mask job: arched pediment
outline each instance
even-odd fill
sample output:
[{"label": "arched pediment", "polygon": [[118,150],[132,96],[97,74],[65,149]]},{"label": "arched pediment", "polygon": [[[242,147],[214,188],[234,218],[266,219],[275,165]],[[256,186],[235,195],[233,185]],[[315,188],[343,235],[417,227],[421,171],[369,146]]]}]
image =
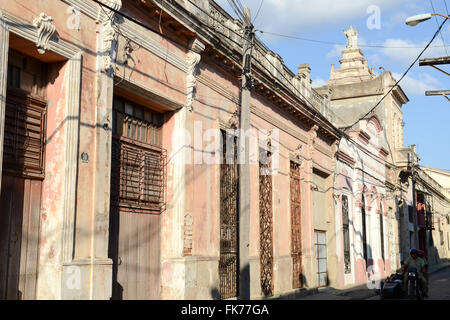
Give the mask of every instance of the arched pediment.
[{"label": "arched pediment", "polygon": [[371,124],[374,126],[377,131],[377,133],[380,133],[383,129],[383,127],[379,118],[377,115],[374,115],[369,118],[367,122],[368,125]]}]

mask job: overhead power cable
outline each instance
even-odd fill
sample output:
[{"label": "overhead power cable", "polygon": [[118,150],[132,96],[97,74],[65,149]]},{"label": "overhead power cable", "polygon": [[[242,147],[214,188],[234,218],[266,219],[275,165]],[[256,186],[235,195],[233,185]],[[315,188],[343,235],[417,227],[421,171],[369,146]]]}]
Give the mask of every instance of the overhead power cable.
[{"label": "overhead power cable", "polygon": [[[288,38],[304,41],[306,41],[325,44],[332,45],[337,45],[344,46],[345,48],[345,44],[337,42],[319,40],[288,35],[279,34],[279,33],[270,32],[262,30],[257,30],[257,31],[262,33]],[[424,47],[422,46],[395,46],[373,45],[362,45],[358,44],[359,47],[372,48],[376,48],[397,49],[415,49],[413,48],[421,49]],[[435,45],[437,46],[432,46],[435,47],[445,47],[445,45]]]},{"label": "overhead power cable", "polygon": [[261,9],[264,2],[264,0],[261,0],[261,2],[256,14],[254,19],[253,20],[253,25],[256,20],[259,14]]},{"label": "overhead power cable", "polygon": [[344,128],[344,130],[350,129],[352,127],[356,124],[374,111],[380,104],[394,89],[408,73],[420,58],[422,55],[428,48],[440,32],[445,23],[446,23],[447,19],[445,19],[440,26],[426,46],[417,57],[414,61],[403,74],[400,78],[390,89],[378,102],[374,107],[367,112],[364,116],[360,118],[351,125]]},{"label": "overhead power cable", "polygon": [[227,1],[232,9],[235,13],[237,18],[243,21],[244,21],[244,15],[243,13],[238,6],[234,0],[227,0]]},{"label": "overhead power cable", "polygon": [[[444,47],[446,54],[446,56],[448,56],[447,45],[446,47],[445,42],[441,31],[440,34]],[[431,5],[432,11],[432,12],[436,12],[432,1],[433,0],[429,0]],[[434,16],[437,27],[439,27],[438,19],[436,15]]]}]

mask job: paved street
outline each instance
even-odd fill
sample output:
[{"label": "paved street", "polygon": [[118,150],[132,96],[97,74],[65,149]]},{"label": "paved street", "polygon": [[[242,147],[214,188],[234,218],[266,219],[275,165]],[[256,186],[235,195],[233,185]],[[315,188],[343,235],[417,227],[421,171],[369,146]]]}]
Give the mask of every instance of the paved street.
[{"label": "paved street", "polygon": [[446,268],[438,271],[430,275],[429,295],[429,299],[436,300],[450,300],[450,267]]},{"label": "paved street", "polygon": [[[322,289],[319,293],[307,295],[297,299],[301,300],[379,300],[381,297],[372,290],[367,289],[365,286],[360,286],[356,288],[348,290],[338,290],[331,288]],[[447,267],[430,274],[429,297],[427,300],[450,300],[450,266]]]},{"label": "paved street", "polygon": [[[426,300],[450,300],[450,267],[446,267],[431,274],[430,276],[429,293],[429,298]],[[371,297],[366,300],[375,300],[379,299],[379,295],[374,297]]]}]

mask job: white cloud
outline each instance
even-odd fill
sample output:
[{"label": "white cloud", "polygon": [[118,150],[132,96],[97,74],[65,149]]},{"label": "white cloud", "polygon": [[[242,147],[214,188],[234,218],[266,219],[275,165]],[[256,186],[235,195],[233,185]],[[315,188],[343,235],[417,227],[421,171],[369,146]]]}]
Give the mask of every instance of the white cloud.
[{"label": "white cloud", "polygon": [[342,56],[342,52],[345,48],[345,46],[343,45],[335,45],[337,44],[333,45],[333,48],[327,55],[328,58],[340,58]]},{"label": "white cloud", "polygon": [[[414,78],[408,74],[400,83],[400,85],[407,95],[424,95],[425,91],[432,90],[437,90],[436,84],[437,86],[440,82],[439,80],[425,73],[421,73],[418,78]],[[396,80],[400,79],[401,74],[395,73],[391,73]]]},{"label": "white cloud", "polygon": [[[361,0],[355,1],[339,0],[265,0],[255,23],[256,28],[278,33],[298,35],[302,33],[327,27],[331,24],[338,25],[343,23],[347,24],[353,20],[363,21],[371,16],[366,11],[369,6],[374,4],[374,0]],[[403,4],[405,0],[378,0],[376,4],[381,8],[381,14]],[[246,0],[244,5],[251,9],[252,19],[254,19],[262,0]],[[226,0],[216,0],[218,4],[227,10],[231,14],[235,14],[229,7]]]},{"label": "white cloud", "polygon": [[321,87],[327,84],[327,81],[321,78],[315,78],[317,79],[313,79],[312,83],[312,87],[315,88]]},{"label": "white cloud", "polygon": [[[393,39],[391,38],[386,40],[383,44],[383,46],[386,46],[379,51],[390,60],[387,61],[392,64],[398,64],[402,66],[410,65],[417,57],[426,45],[427,45],[428,41],[420,42],[415,42],[407,40],[399,39]],[[429,48],[425,51],[421,58],[426,58],[440,56],[447,56],[445,49],[444,50],[442,39],[436,38]]]}]

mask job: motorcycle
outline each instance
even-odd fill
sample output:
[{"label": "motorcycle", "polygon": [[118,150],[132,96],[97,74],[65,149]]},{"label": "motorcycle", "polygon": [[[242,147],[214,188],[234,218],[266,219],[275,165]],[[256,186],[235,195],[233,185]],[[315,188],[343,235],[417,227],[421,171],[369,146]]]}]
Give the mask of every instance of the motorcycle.
[{"label": "motorcycle", "polygon": [[408,281],[406,289],[407,289],[407,298],[409,299],[413,299],[422,300],[424,297],[424,293],[422,289],[421,282],[419,278],[419,274],[417,269],[415,268],[409,268],[407,272],[408,272],[408,274],[407,281]]},{"label": "motorcycle", "polygon": [[399,299],[402,297],[402,293],[403,275],[401,271],[402,270],[400,270],[388,277],[385,281],[381,283],[380,295],[380,299]]}]

